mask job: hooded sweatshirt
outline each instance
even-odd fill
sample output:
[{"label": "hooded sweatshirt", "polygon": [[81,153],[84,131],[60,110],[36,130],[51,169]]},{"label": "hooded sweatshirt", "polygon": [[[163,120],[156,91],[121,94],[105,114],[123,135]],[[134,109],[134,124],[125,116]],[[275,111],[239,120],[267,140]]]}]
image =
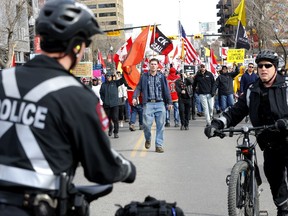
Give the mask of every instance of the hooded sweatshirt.
[{"label": "hooded sweatshirt", "polygon": [[171,67],[169,71],[169,75],[167,77],[168,86],[169,88],[172,101],[172,102],[176,102],[178,101],[178,97],[177,92],[175,86],[175,84],[176,80],[180,78],[180,76],[175,73],[177,72],[175,68]]}]

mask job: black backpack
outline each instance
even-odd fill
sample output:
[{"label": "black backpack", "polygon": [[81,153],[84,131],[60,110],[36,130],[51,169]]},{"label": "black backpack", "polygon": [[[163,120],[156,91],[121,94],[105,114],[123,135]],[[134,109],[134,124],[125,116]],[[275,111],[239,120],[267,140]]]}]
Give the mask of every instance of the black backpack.
[{"label": "black backpack", "polygon": [[172,203],[166,203],[168,202],[162,200],[158,200],[150,196],[147,196],[143,202],[132,201],[131,203],[126,205],[123,207],[119,206],[121,207],[116,211],[115,216],[184,216],[183,210],[176,206],[176,202]]}]

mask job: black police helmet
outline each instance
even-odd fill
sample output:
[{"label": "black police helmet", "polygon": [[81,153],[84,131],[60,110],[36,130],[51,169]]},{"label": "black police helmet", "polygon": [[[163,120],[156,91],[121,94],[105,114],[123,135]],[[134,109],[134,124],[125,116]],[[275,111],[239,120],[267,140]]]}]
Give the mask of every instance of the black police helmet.
[{"label": "black police helmet", "polygon": [[278,68],[279,60],[277,53],[274,52],[269,50],[262,50],[264,51],[260,51],[256,57],[255,61],[257,64],[261,61],[268,61],[272,63],[275,67],[276,68]]},{"label": "black police helmet", "polygon": [[75,2],[71,0],[49,0],[44,6],[41,10],[38,18],[36,21],[36,32],[41,38],[41,47],[43,51],[50,52],[60,52],[64,51],[68,53],[77,45],[85,41],[88,47],[90,43],[90,39],[93,35],[102,33],[98,24],[91,10],[86,6],[80,3]]}]

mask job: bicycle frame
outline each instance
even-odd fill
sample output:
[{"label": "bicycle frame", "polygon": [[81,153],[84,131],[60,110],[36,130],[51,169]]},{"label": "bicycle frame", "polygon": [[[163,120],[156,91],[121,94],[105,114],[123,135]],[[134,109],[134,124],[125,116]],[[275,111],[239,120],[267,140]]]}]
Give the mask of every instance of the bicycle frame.
[{"label": "bicycle frame", "polygon": [[[243,140],[241,145],[237,145],[236,148],[237,148],[236,153],[236,163],[240,161],[246,161],[248,164],[250,171],[250,180],[249,185],[251,189],[252,187],[252,195],[251,193],[247,194],[250,196],[249,202],[253,202],[248,204],[254,207],[257,194],[255,189],[258,185],[256,187],[257,181],[256,183],[255,169],[257,165],[257,160],[256,151],[255,146],[256,148],[256,143],[254,144],[250,142],[250,136],[249,138],[250,131],[244,127],[248,127],[244,125],[243,129],[242,134],[243,132]],[[254,210],[254,215],[256,215],[255,212]]]},{"label": "bicycle frame", "polygon": [[[227,132],[229,133],[229,137],[233,137],[234,133],[241,134],[237,140],[236,153],[236,162],[233,167],[230,175],[226,179],[227,185],[229,185],[228,194],[228,208],[229,216],[238,214],[238,211],[242,211],[244,216],[255,216],[259,214],[259,196],[258,187],[261,183],[261,180],[257,162],[256,149],[257,142],[251,143],[250,136],[252,131],[261,130],[268,128],[275,127],[271,125],[268,126],[253,127],[251,126],[243,126],[240,128],[234,128],[232,127],[216,131],[215,132],[215,136],[220,136],[218,137],[224,138]],[[242,141],[239,139],[242,138]]]}]

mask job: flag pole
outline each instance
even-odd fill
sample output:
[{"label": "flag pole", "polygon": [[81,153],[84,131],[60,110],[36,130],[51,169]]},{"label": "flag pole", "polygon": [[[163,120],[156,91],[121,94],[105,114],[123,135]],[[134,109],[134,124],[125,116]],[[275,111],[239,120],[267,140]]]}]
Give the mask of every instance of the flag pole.
[{"label": "flag pole", "polygon": [[240,23],[241,22],[239,19],[236,33],[235,40],[234,48],[236,49],[237,44],[237,40],[239,31]]}]

